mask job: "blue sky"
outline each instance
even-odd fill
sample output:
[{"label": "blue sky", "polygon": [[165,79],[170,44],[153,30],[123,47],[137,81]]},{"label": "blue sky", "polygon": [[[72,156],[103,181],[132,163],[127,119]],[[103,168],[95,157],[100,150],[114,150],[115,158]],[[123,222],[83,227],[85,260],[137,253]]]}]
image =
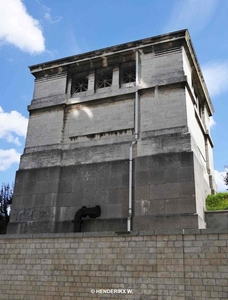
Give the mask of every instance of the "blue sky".
[{"label": "blue sky", "polygon": [[211,122],[211,133],[215,145],[214,154],[215,175],[219,190],[226,190],[221,175],[224,174],[224,165],[228,165],[228,136],[227,132],[228,100],[228,0],[222,0],[108,0],[66,0],[0,0],[0,59],[1,73],[0,88],[1,92],[0,101],[0,182],[14,182],[15,173],[18,168],[20,156],[24,147],[28,117],[27,106],[32,100],[34,84],[34,80],[27,66],[126,42],[187,28],[189,29],[193,44],[206,81],[215,110],[215,113]]}]

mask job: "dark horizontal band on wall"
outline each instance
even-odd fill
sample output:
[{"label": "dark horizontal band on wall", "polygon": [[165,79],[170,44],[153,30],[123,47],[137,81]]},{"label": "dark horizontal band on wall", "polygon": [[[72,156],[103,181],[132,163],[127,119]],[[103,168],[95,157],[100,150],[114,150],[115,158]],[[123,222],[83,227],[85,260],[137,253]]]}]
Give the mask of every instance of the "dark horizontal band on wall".
[{"label": "dark horizontal band on wall", "polygon": [[90,140],[98,139],[98,138],[110,136],[116,135],[114,136],[123,135],[132,135],[134,130],[133,128],[129,128],[127,129],[118,130],[103,132],[97,133],[85,135],[73,136],[69,137],[70,141],[75,140],[86,137],[87,138]]}]

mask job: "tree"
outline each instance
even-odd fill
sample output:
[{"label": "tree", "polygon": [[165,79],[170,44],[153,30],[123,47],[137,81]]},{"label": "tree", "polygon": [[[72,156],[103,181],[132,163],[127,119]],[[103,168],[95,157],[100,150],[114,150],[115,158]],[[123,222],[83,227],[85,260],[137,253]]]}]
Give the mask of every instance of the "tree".
[{"label": "tree", "polygon": [[8,224],[10,216],[10,208],[12,203],[13,193],[13,184],[10,186],[9,184],[3,183],[2,184],[0,191],[0,234],[2,234],[6,233],[7,224]]},{"label": "tree", "polygon": [[227,185],[228,187],[228,166],[223,167],[225,168],[225,176],[223,176],[223,178],[225,185]]}]

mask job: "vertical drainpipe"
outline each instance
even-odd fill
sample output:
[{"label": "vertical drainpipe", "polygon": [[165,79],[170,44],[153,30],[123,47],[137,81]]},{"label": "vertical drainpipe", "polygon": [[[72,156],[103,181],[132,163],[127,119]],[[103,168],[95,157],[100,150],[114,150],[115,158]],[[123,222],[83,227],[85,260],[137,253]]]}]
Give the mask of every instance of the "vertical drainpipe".
[{"label": "vertical drainpipe", "polygon": [[139,116],[139,112],[138,93],[139,73],[139,53],[137,49],[136,51],[136,82],[135,101],[135,110],[134,123],[135,131],[134,136],[135,134],[135,140],[131,143],[130,147],[129,160],[129,205],[128,214],[127,227],[127,231],[130,232],[131,230],[132,207],[132,190],[133,180],[132,167],[133,151],[133,147],[137,142],[138,138]]}]

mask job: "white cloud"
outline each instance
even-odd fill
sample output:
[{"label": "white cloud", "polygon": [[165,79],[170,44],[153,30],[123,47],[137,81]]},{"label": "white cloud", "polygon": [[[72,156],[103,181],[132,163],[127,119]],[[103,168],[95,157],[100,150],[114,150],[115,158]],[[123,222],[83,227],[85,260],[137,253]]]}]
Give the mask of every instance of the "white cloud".
[{"label": "white cloud", "polygon": [[182,1],[184,0],[178,0],[175,5],[173,9],[168,23],[165,27],[165,32],[183,29],[186,28],[190,29],[190,32],[202,30],[210,20],[214,12],[218,1],[216,0],[188,0]]},{"label": "white cloud", "polygon": [[203,74],[207,85],[210,96],[214,97],[228,91],[228,61],[213,61],[215,62],[210,62],[203,66],[202,67]]},{"label": "white cloud", "polygon": [[20,159],[20,153],[18,152],[14,149],[4,150],[0,149],[0,171],[4,171],[10,168],[13,163],[19,163]]},{"label": "white cloud", "polygon": [[27,127],[28,123],[28,119],[21,115],[19,112],[15,111],[11,111],[10,113],[4,112],[1,106],[0,107],[0,139],[3,138],[7,140],[7,142],[16,143],[14,144],[21,145],[17,136],[24,137],[26,136]]},{"label": "white cloud", "polygon": [[40,6],[42,9],[44,13],[44,19],[48,21],[48,22],[53,24],[54,23],[60,22],[59,21],[63,18],[60,16],[52,17],[51,13],[49,12],[51,12],[51,8],[44,5],[41,1],[37,0],[36,1]]},{"label": "white cloud", "polygon": [[215,181],[217,185],[218,191],[222,192],[227,190],[228,188],[228,186],[225,185],[223,177],[226,175],[226,170],[225,170],[221,172],[220,172],[216,170],[214,170],[215,180]]},{"label": "white cloud", "polygon": [[51,23],[55,23],[59,22],[62,18],[61,16],[52,17],[50,13],[45,13],[44,18]]},{"label": "white cloud", "polygon": [[13,135],[9,133],[6,138],[7,142],[9,143],[13,143],[19,146],[21,146],[21,144],[18,137],[14,137]]},{"label": "white cloud", "polygon": [[215,122],[213,117],[210,117],[209,122],[209,127],[211,128],[216,125],[216,122]]},{"label": "white cloud", "polygon": [[39,22],[27,13],[25,5],[22,2],[22,0],[0,0],[0,40],[4,43],[9,43],[14,45],[19,48],[23,51],[31,53],[39,53],[45,51],[45,43],[41,28]]},{"label": "white cloud", "polygon": [[44,9],[42,10],[51,11],[51,8],[48,7],[43,4],[38,0],[34,0]]}]

